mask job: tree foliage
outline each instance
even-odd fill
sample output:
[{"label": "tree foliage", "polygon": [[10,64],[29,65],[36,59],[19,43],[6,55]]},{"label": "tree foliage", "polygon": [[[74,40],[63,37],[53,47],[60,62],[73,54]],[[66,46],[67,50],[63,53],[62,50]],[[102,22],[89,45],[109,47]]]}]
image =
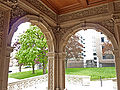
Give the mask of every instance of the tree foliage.
[{"label": "tree foliage", "polygon": [[103,49],[102,47],[102,51],[103,55],[107,53],[107,54],[111,52],[112,52],[113,48],[112,44],[108,42],[104,42],[102,45]]},{"label": "tree foliage", "polygon": [[47,58],[46,54],[48,51],[47,40],[46,42],[45,36],[37,26],[30,26],[29,30],[28,28],[27,31],[23,34],[21,35],[19,41],[20,45],[21,45],[19,50],[16,55],[16,57],[19,61],[19,64],[30,65],[32,65],[33,69],[33,74],[34,72],[34,65],[37,63],[35,62],[39,63],[37,62],[43,63],[44,67],[45,70],[47,62]]},{"label": "tree foliage", "polygon": [[68,42],[66,46],[66,54],[67,52],[66,58],[68,59],[73,58],[77,60],[78,58],[82,58],[81,55],[80,56],[83,46],[80,42],[80,37],[77,35],[72,35],[68,41]]}]

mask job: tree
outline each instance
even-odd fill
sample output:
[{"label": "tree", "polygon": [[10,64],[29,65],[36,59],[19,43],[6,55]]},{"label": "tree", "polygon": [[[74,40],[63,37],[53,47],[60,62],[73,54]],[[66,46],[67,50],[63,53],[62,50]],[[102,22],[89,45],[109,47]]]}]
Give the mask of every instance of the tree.
[{"label": "tree", "polygon": [[20,36],[19,42],[21,46],[19,50],[16,55],[17,60],[18,58],[19,64],[30,65],[32,65],[33,70],[33,74],[35,73],[34,68],[34,67],[37,61],[38,62],[43,63],[43,74],[47,73],[44,71],[46,71],[47,59],[46,52],[47,54],[48,50],[47,42],[44,35],[41,31],[37,26],[30,26],[29,30],[28,28],[27,31],[25,33]]},{"label": "tree", "polygon": [[[14,51],[15,52],[17,52],[20,48],[20,46],[19,39],[18,39],[13,43]],[[19,72],[21,72],[21,68],[23,64],[21,63],[22,64],[18,63],[19,68]],[[14,58],[18,60],[16,57]]]},{"label": "tree", "polygon": [[83,46],[79,41],[80,41],[80,37],[77,35],[72,35],[68,41],[68,42],[65,49],[66,49],[66,55],[67,53],[66,58],[66,69],[67,67],[67,61],[72,58],[74,58],[76,60],[80,59],[81,57],[82,59],[81,54],[81,53]]},{"label": "tree", "polygon": [[103,59],[113,59],[114,58],[112,50],[113,50],[113,47],[111,43],[109,42],[104,42],[102,45],[102,51]]}]

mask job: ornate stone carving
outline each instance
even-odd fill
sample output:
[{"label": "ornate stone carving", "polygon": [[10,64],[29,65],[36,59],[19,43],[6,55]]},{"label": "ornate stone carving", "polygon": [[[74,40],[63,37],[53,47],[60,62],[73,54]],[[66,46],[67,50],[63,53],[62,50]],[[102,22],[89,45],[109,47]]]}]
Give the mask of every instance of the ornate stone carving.
[{"label": "ornate stone carving", "polygon": [[111,18],[110,20],[104,20],[100,22],[97,23],[99,24],[107,29],[112,33],[114,34],[114,22]]},{"label": "ornate stone carving", "polygon": [[102,5],[102,6],[91,8],[84,10],[73,13],[62,15],[59,16],[58,19],[59,22],[63,22],[76,19],[82,18],[86,17],[91,16],[102,14],[108,13],[109,12],[108,7],[108,5]]},{"label": "ornate stone carving", "polygon": [[4,21],[4,12],[0,11],[0,32],[3,31]]},{"label": "ornate stone carving", "polygon": [[50,84],[50,90],[53,90],[53,75],[54,77],[53,72],[53,60],[49,60],[49,72]]},{"label": "ornate stone carving", "polygon": [[2,46],[3,34],[4,33],[0,32],[0,48]]},{"label": "ornate stone carving", "polygon": [[120,19],[120,14],[113,14],[112,17],[113,20],[118,19]]},{"label": "ornate stone carving", "polygon": [[[14,23],[20,18],[28,14],[28,13],[18,6],[17,5],[13,5],[11,12],[10,25],[10,30],[11,28],[11,27],[13,24]],[[10,32],[10,31],[9,30],[9,32]]]},{"label": "ornate stone carving", "polygon": [[114,5],[114,9],[115,11],[119,11],[120,13],[120,2],[115,2]]},{"label": "ornate stone carving", "polygon": [[4,12],[0,11],[0,48],[2,45],[3,34],[4,26]]},{"label": "ornate stone carving", "polygon": [[56,14],[51,11],[47,8],[40,2],[37,0],[25,0],[28,2],[38,9],[42,12],[47,15],[54,20],[57,21],[57,17]]},{"label": "ornate stone carving", "polygon": [[17,3],[19,1],[17,0],[4,0],[2,1],[8,2]]},{"label": "ornate stone carving", "polygon": [[59,37],[59,39],[67,32],[67,28],[61,28],[59,25],[55,27],[52,27],[52,30],[55,36],[58,37]]}]

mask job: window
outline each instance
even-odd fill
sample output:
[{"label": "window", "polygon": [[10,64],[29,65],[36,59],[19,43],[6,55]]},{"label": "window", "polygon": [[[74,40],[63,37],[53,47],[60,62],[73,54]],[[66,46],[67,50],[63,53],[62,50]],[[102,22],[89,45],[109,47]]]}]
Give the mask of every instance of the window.
[{"label": "window", "polygon": [[93,55],[98,55],[95,53],[93,53]]},{"label": "window", "polygon": [[101,42],[104,42],[104,37],[101,37]]},{"label": "window", "polygon": [[105,46],[102,46],[102,50],[104,47]]},{"label": "window", "polygon": [[97,60],[97,57],[94,57],[94,60]]}]

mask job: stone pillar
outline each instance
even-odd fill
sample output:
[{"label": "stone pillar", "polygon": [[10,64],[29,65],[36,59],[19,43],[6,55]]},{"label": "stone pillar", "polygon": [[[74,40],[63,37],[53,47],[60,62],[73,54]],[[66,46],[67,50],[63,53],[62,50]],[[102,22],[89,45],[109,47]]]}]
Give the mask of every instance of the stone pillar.
[{"label": "stone pillar", "polygon": [[115,56],[116,71],[117,81],[117,90],[120,90],[120,50],[114,50],[113,52]]},{"label": "stone pillar", "polygon": [[56,68],[55,75],[56,79],[55,77],[55,90],[64,90],[65,86],[65,58],[66,54],[64,52],[62,53],[56,53],[56,58],[55,59],[56,63],[55,64]]},{"label": "stone pillar", "polygon": [[7,85],[8,81],[7,83],[8,77],[8,71],[9,63],[9,59],[6,54],[7,54],[7,34],[9,33],[7,33],[9,29],[9,25],[10,15],[10,8],[6,6],[1,3],[0,4],[0,90],[7,90]]},{"label": "stone pillar", "polygon": [[48,73],[48,90],[64,90],[65,86],[65,62],[64,64],[66,54],[64,53],[57,53],[49,52],[48,55],[48,62],[49,66]]},{"label": "stone pillar", "polygon": [[54,67],[55,69],[54,64],[55,53],[51,52],[49,52],[47,53],[48,59],[48,90],[54,90]]}]

